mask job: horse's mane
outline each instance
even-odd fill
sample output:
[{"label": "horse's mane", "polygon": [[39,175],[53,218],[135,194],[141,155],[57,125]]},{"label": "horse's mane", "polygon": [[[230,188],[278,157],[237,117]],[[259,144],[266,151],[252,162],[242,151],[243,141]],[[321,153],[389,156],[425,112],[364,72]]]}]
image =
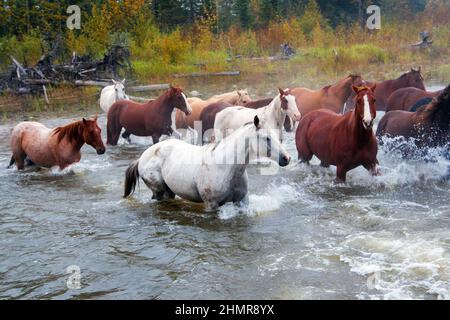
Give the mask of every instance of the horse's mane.
[{"label": "horse's mane", "polygon": [[322,88],[322,90],[323,90],[327,93],[329,89],[330,89],[332,85],[328,85]]},{"label": "horse's mane", "polygon": [[58,127],[53,130],[53,134],[56,134],[58,143],[59,143],[66,137],[67,137],[69,141],[78,141],[82,134],[82,121],[78,121],[63,127]]},{"label": "horse's mane", "polygon": [[448,85],[437,98],[433,99],[431,103],[423,106],[419,108],[416,112],[416,116],[431,119],[429,120],[438,124],[439,128],[444,129],[448,129],[450,122],[450,85]]}]

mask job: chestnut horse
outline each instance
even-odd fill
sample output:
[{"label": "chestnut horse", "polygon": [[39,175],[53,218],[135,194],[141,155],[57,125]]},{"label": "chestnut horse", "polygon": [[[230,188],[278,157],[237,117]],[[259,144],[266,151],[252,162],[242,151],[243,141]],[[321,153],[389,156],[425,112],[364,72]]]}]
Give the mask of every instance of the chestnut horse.
[{"label": "chestnut horse", "polygon": [[402,136],[406,138],[414,138],[415,143],[418,148],[438,147],[447,144],[450,140],[450,85],[444,89],[442,93],[429,104],[421,107],[416,112],[412,112],[396,110],[388,113],[380,120],[377,131],[377,137],[388,136],[394,137],[397,136]]},{"label": "chestnut horse", "polygon": [[434,98],[440,95],[443,90],[432,92],[425,91],[414,87],[405,87],[407,88],[402,88],[395,91],[390,95],[387,101],[387,105],[386,112],[397,110],[411,111],[411,109],[416,103],[425,98]]},{"label": "chestnut horse", "polygon": [[299,124],[296,134],[296,144],[299,160],[309,163],[314,154],[321,160],[321,165],[325,167],[332,165],[337,166],[337,182],[345,182],[347,172],[361,165],[374,175],[378,175],[377,164],[378,166],[377,155],[378,147],[376,138],[372,130],[372,128],[376,115],[376,110],[374,94],[375,84],[371,87],[352,87],[356,94],[356,106],[354,110],[343,115],[340,115],[330,110],[324,109],[313,111],[303,117]]},{"label": "chestnut horse", "polygon": [[[393,80],[389,80],[375,83],[366,81],[366,86],[371,86],[372,84],[376,84],[375,98],[377,102],[377,111],[386,111],[387,105],[387,101],[390,95],[395,91],[401,88],[410,87],[414,87],[425,91],[425,86],[423,82],[423,78],[421,74],[421,67],[417,70],[412,68],[409,72],[405,73],[398,78]],[[347,101],[346,110],[351,110],[354,106],[354,95],[351,96],[352,99]]]},{"label": "chestnut horse", "polygon": [[122,100],[117,102],[112,105],[108,112],[107,131],[107,143],[111,145],[117,145],[122,128],[125,128],[126,132],[137,136],[151,136],[154,144],[158,143],[161,135],[170,135],[173,133],[172,124],[172,113],[175,107],[189,116],[192,111],[184,93],[180,88],[172,87],[155,100],[149,101],[144,104],[140,104],[127,100]]},{"label": "chestnut horse", "polygon": [[[216,116],[218,113],[227,108],[233,106],[232,104],[224,102],[216,102],[218,103],[213,103],[209,105],[203,109],[200,115],[200,120],[202,123],[202,135],[204,136],[205,132],[214,128],[214,124]],[[273,98],[266,98],[263,99],[252,101],[244,104],[243,106],[247,108],[253,109],[257,109],[268,106],[273,100]],[[284,127],[287,132],[292,132],[294,125],[290,117],[287,116],[284,123]]]},{"label": "chestnut horse", "polygon": [[312,90],[305,88],[295,88],[290,91],[296,97],[297,105],[301,114],[305,115],[312,111],[319,109],[328,109],[337,113],[342,113],[344,108],[345,103],[352,93],[352,86],[359,86],[363,84],[363,79],[358,75],[350,75],[333,85],[327,86],[319,90]]},{"label": "chestnut horse", "polygon": [[26,162],[30,164],[35,164],[41,167],[45,167],[49,168],[57,166],[62,170],[72,164],[80,161],[81,157],[80,149],[85,143],[94,147],[99,155],[105,153],[105,147],[101,138],[101,130],[97,124],[97,117],[93,120],[89,120],[83,119],[63,127],[59,127],[52,130],[41,124],[36,122],[23,122],[19,124],[12,130],[11,141],[12,156],[9,167],[16,164],[18,170],[23,170]]},{"label": "chestnut horse", "polygon": [[252,100],[246,90],[238,90],[231,92],[213,96],[207,100],[203,100],[199,98],[189,98],[188,101],[192,108],[192,114],[188,116],[180,112],[176,112],[175,121],[177,129],[181,128],[185,129],[189,128],[194,128],[194,122],[200,120],[201,111],[207,106],[213,103],[221,102],[225,102],[234,105],[242,105]]}]

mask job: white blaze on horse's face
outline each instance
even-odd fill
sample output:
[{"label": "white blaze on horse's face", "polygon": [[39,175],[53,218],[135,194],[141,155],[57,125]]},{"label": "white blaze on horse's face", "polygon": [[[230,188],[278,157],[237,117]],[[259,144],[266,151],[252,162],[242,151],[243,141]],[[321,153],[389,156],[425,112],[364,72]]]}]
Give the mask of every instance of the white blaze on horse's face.
[{"label": "white blaze on horse's face", "polygon": [[367,94],[365,94],[363,98],[364,104],[364,109],[363,124],[365,129],[371,128],[374,120],[372,116],[369,100]]},{"label": "white blaze on horse's face", "polygon": [[121,83],[115,82],[114,87],[115,92],[116,96],[116,100],[122,100],[126,99],[125,90],[125,88],[123,84]]},{"label": "white blaze on horse's face", "polygon": [[300,121],[301,117],[301,113],[299,111],[296,101],[295,96],[289,94],[283,97],[288,101],[288,107],[286,111],[287,114],[290,118],[295,120],[296,121]]},{"label": "white blaze on horse's face", "polygon": [[185,102],[189,116],[190,115],[192,114],[192,108],[188,102],[186,95],[182,92],[181,94]]}]

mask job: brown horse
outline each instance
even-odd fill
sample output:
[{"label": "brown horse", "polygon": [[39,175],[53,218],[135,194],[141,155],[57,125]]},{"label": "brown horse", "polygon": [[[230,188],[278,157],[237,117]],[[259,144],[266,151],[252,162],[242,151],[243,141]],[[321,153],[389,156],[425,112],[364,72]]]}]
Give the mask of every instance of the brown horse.
[{"label": "brown horse", "polygon": [[93,120],[83,120],[75,122],[64,127],[59,127],[52,130],[41,124],[36,122],[23,122],[19,124],[12,130],[11,141],[12,156],[9,167],[15,164],[19,170],[23,170],[25,166],[25,162],[43,167],[49,168],[57,165],[62,170],[72,164],[80,161],[81,157],[80,149],[85,143],[94,147],[99,155],[105,153],[105,147],[101,138],[101,130],[97,124],[97,117]]},{"label": "brown horse", "polygon": [[352,93],[352,86],[359,86],[363,84],[363,79],[358,75],[350,75],[336,84],[327,86],[319,90],[312,90],[305,88],[295,88],[290,91],[296,98],[297,105],[302,116],[307,114],[312,111],[320,109],[328,109],[337,113],[342,113],[345,103]]},{"label": "brown horse", "polygon": [[234,105],[241,105],[246,103],[251,100],[250,96],[246,90],[239,90],[231,92],[213,96],[207,100],[203,100],[199,98],[189,98],[188,101],[192,108],[192,114],[188,116],[180,112],[176,112],[175,121],[177,130],[180,128],[185,129],[189,128],[194,128],[195,121],[200,121],[201,112],[204,108],[213,103],[223,102],[228,103]]},{"label": "brown horse", "polygon": [[144,104],[140,104],[127,100],[121,100],[113,104],[108,111],[107,134],[107,143],[111,145],[117,145],[121,130],[125,127],[126,133],[138,136],[151,136],[154,144],[158,143],[161,135],[170,135],[173,133],[171,116],[175,107],[188,115],[192,112],[191,108],[187,100],[185,95],[180,88],[171,87],[157,99]]},{"label": "brown horse", "polygon": [[440,90],[435,92],[431,92],[425,91],[421,89],[413,87],[405,87],[407,88],[402,88],[395,91],[390,95],[387,101],[387,105],[386,112],[398,110],[410,111],[413,106],[420,100],[427,98],[434,98],[440,95],[443,90]]},{"label": "brown horse", "polygon": [[[202,123],[202,135],[204,136],[205,132],[214,128],[214,124],[216,116],[218,113],[227,108],[233,106],[232,104],[224,102],[216,102],[218,103],[213,103],[209,105],[203,109],[200,115],[200,120]],[[273,98],[266,98],[262,99],[248,102],[243,104],[244,107],[253,109],[257,109],[268,106],[273,100]],[[291,132],[293,129],[293,125],[292,120],[288,117],[286,117],[284,127],[287,132]]]},{"label": "brown horse", "polygon": [[386,114],[380,121],[377,131],[377,137],[388,136],[394,137],[397,136],[402,136],[406,138],[413,138],[417,147],[422,148],[435,147],[442,146],[450,142],[450,85],[444,89],[442,93],[429,104],[422,107],[415,112],[402,111],[398,110],[392,111]]},{"label": "brown horse", "polygon": [[[375,83],[366,81],[366,85],[369,86],[376,84],[375,96],[377,103],[377,111],[386,111],[387,101],[390,95],[395,91],[401,88],[410,87],[414,87],[425,91],[425,86],[423,82],[423,78],[421,74],[421,67],[417,70],[412,68],[409,72],[405,73],[398,78],[393,80],[389,80]],[[346,110],[350,110],[354,108],[354,95],[352,95],[349,100],[347,100]]]},{"label": "brown horse", "polygon": [[300,121],[296,134],[296,144],[299,160],[309,163],[314,154],[321,160],[321,165],[325,167],[332,165],[337,166],[337,182],[345,182],[347,172],[361,165],[368,170],[374,175],[378,174],[377,166],[378,162],[376,157],[378,149],[377,141],[372,129],[373,123],[376,116],[376,110],[374,94],[375,85],[371,87],[352,87],[356,94],[356,108],[351,112],[341,115],[326,109],[317,110],[309,113]]}]

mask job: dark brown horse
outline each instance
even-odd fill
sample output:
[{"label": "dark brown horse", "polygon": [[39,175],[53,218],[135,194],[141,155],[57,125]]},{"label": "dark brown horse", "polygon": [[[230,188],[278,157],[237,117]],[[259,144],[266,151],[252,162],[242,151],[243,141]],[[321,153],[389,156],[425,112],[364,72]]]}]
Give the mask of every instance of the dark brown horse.
[{"label": "dark brown horse", "polygon": [[434,98],[440,95],[443,90],[440,90],[435,92],[431,92],[425,91],[421,89],[413,87],[405,87],[407,88],[402,88],[395,91],[390,95],[387,101],[387,105],[386,112],[398,110],[410,111],[413,106],[420,100],[427,98]]},{"label": "dark brown horse", "polygon": [[297,105],[300,112],[303,116],[312,111],[320,109],[328,109],[337,113],[342,113],[344,110],[344,105],[352,93],[352,86],[359,86],[363,84],[363,79],[358,75],[350,75],[333,85],[330,85],[318,90],[309,90],[311,89],[301,87],[292,89],[291,92],[296,98]]},{"label": "dark brown horse", "polygon": [[450,85],[444,89],[442,93],[429,104],[420,108],[415,112],[402,111],[398,110],[387,113],[380,121],[377,131],[377,137],[388,136],[394,137],[397,136],[402,136],[406,138],[414,138],[415,144],[420,148],[436,147],[446,145],[450,140]]},{"label": "dark brown horse", "polygon": [[[398,78],[393,80],[388,80],[381,82],[374,83],[366,81],[366,85],[369,86],[376,84],[375,96],[377,103],[377,111],[386,111],[387,101],[390,95],[395,91],[401,88],[410,87],[414,87],[425,91],[425,87],[423,82],[423,78],[421,74],[421,66],[418,70],[412,69],[409,72],[405,73]],[[347,100],[346,110],[351,110],[354,106],[354,95],[352,95],[349,100]]]},{"label": "dark brown horse", "polygon": [[171,116],[175,107],[188,115],[191,113],[191,108],[187,100],[185,95],[180,88],[171,87],[157,99],[144,104],[140,104],[127,100],[122,100],[117,102],[112,105],[108,112],[107,133],[107,143],[111,145],[117,145],[121,130],[125,127],[126,133],[138,136],[151,136],[154,144],[158,143],[161,135],[170,135],[173,133]]},{"label": "dark brown horse", "polygon": [[9,166],[16,164],[18,170],[23,170],[26,164],[35,164],[41,167],[49,167],[58,166],[62,170],[72,164],[80,161],[81,157],[81,149],[84,144],[88,144],[95,148],[99,155],[105,153],[105,148],[101,136],[101,130],[97,124],[97,118],[90,120],[84,119],[52,130],[41,124],[36,122],[23,122],[19,124],[12,130],[11,141],[12,157]]},{"label": "dark brown horse", "polygon": [[356,106],[353,111],[342,115],[337,114],[331,110],[323,109],[313,111],[303,117],[299,124],[296,134],[296,144],[299,160],[309,163],[314,154],[321,160],[321,165],[325,167],[332,165],[337,166],[337,182],[345,182],[347,172],[361,165],[368,170],[374,175],[378,174],[377,166],[378,162],[376,156],[377,156],[378,146],[376,138],[372,130],[373,123],[376,116],[376,111],[375,100],[373,92],[375,85],[371,87],[352,87],[356,94]]}]

